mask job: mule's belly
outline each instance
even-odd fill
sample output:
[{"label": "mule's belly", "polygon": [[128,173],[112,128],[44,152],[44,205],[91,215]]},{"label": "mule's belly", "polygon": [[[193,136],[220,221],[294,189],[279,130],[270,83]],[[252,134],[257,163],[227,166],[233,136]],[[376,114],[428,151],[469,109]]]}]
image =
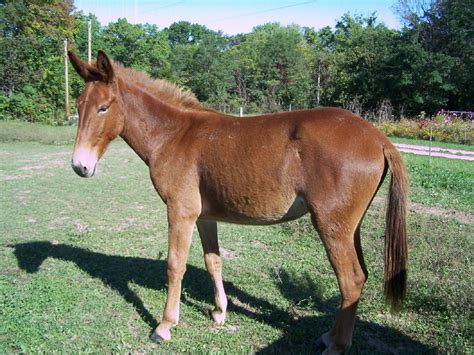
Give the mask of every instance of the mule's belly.
[{"label": "mule's belly", "polygon": [[230,208],[213,208],[207,203],[203,203],[203,211],[200,217],[202,219],[212,220],[238,224],[253,225],[268,225],[281,223],[299,218],[309,212],[305,200],[300,196],[296,196],[294,199],[280,208],[274,207],[272,209],[266,208],[260,209],[249,205],[248,208],[241,208],[237,210]]}]

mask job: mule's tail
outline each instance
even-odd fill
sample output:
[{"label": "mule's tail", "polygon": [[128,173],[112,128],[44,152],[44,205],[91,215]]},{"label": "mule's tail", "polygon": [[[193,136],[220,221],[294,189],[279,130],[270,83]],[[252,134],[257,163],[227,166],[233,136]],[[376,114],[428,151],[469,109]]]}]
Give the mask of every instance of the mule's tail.
[{"label": "mule's tail", "polygon": [[386,215],[384,264],[384,292],[387,303],[391,305],[392,311],[398,311],[401,307],[406,291],[407,269],[407,230],[406,221],[407,213],[408,177],[406,169],[400,154],[392,144],[387,144],[383,150],[385,158],[391,171],[391,177],[388,195],[388,203]]}]

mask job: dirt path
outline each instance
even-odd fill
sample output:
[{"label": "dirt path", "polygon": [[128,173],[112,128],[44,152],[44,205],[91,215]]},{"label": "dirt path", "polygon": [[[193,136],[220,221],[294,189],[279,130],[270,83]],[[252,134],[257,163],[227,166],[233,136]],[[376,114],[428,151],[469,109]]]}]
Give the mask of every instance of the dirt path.
[{"label": "dirt path", "polygon": [[[474,151],[463,150],[457,149],[443,148],[435,147],[431,147],[431,156],[448,158],[449,159],[456,159],[474,161]],[[399,151],[409,153],[420,155],[430,155],[430,149],[428,146],[424,146],[405,144],[395,144]]]}]

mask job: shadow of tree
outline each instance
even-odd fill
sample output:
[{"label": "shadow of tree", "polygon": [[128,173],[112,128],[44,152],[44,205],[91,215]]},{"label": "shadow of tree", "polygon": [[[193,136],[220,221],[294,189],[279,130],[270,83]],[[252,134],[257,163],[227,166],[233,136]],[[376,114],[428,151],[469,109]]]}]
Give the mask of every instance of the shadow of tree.
[{"label": "shadow of tree", "polygon": [[[339,302],[337,297],[327,300],[322,297],[320,287],[312,281],[308,274],[297,280],[283,270],[277,286],[283,296],[296,306],[303,300],[308,300],[305,305],[320,312],[320,316],[300,316],[291,309],[284,310],[263,299],[255,297],[237,287],[231,282],[225,282],[225,288],[229,298],[229,311],[241,314],[281,330],[284,334],[280,339],[260,350],[259,353],[303,353],[314,352],[314,340],[331,326]],[[20,268],[29,273],[36,273],[44,261],[49,258],[72,262],[92,277],[99,279],[107,286],[117,291],[124,299],[134,307],[140,316],[150,327],[151,331],[157,326],[157,322],[134,291],[129,286],[129,282],[151,289],[159,290],[166,287],[167,277],[167,266],[165,260],[155,260],[143,258],[108,255],[64,244],[54,245],[49,242],[41,241],[17,244],[12,246]],[[430,353],[435,351],[393,329],[368,322],[357,320],[353,348],[357,352],[395,353],[404,352]],[[203,287],[203,282],[208,279],[207,272],[189,264],[183,284],[185,295],[183,302],[192,305],[212,299],[211,287]],[[258,313],[252,309],[259,309]]]}]

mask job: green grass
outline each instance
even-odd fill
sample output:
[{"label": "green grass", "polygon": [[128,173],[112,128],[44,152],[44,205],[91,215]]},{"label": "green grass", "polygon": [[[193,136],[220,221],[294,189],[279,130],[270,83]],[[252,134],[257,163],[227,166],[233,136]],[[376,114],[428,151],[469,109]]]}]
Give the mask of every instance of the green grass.
[{"label": "green grass", "polygon": [[10,121],[0,120],[0,142],[13,142],[17,141],[24,142],[36,142],[51,145],[60,145],[73,143],[75,138],[76,126],[55,126],[38,124],[19,121]]},{"label": "green grass", "polygon": [[[0,142],[0,231],[0,353],[155,352],[168,353],[193,352],[251,353],[256,351],[278,353],[306,353],[311,351],[314,340],[331,326],[339,298],[336,280],[321,243],[310,227],[308,219],[272,227],[251,227],[219,224],[220,242],[224,250],[224,280],[230,302],[228,322],[223,326],[214,326],[209,316],[212,305],[211,287],[204,266],[200,244],[195,234],[183,287],[181,323],[173,332],[173,341],[160,345],[149,343],[148,336],[162,312],[166,295],[166,279],[167,225],[165,208],[152,187],[146,167],[122,141],[113,144],[100,163],[97,177],[82,180],[72,172],[69,165],[73,142],[63,145],[42,144],[35,142]],[[409,221],[410,264],[408,296],[404,312],[392,316],[383,302],[382,287],[384,204],[384,187],[367,214],[362,231],[366,260],[370,275],[361,300],[351,353],[369,352],[430,353],[472,353],[472,284],[473,226],[472,163],[431,158],[405,155],[411,178],[411,211]]]},{"label": "green grass", "polygon": [[412,200],[426,205],[452,209],[468,212],[473,211],[474,201],[474,163],[470,161],[453,160],[437,157],[429,158],[425,156],[419,156],[411,154],[405,154],[404,158],[409,174]]}]

